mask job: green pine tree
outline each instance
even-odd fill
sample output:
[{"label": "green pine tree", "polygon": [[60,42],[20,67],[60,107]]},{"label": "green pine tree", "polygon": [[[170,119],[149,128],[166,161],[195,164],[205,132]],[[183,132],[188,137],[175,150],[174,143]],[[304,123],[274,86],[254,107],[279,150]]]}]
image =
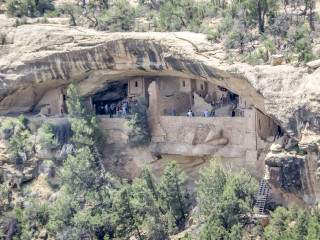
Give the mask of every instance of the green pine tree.
[{"label": "green pine tree", "polygon": [[187,177],[185,173],[181,171],[177,162],[173,160],[165,169],[163,175],[163,180],[160,186],[160,192],[162,201],[166,204],[167,209],[171,209],[172,213],[175,218],[177,222],[185,217],[187,206],[188,193],[186,188],[182,186],[186,181]]},{"label": "green pine tree", "polygon": [[112,208],[113,216],[112,221],[116,227],[116,237],[128,237],[134,232],[136,232],[138,236],[138,239],[142,239],[142,236],[140,232],[139,227],[142,222],[137,210],[132,202],[132,197],[130,194],[129,186],[125,183],[120,190],[116,193],[114,198]]},{"label": "green pine tree", "polygon": [[227,174],[222,165],[221,161],[217,158],[213,158],[210,162],[209,166],[204,168],[199,171],[199,179],[196,183],[197,201],[199,207],[205,216],[209,216],[212,211],[222,195],[227,179]]}]

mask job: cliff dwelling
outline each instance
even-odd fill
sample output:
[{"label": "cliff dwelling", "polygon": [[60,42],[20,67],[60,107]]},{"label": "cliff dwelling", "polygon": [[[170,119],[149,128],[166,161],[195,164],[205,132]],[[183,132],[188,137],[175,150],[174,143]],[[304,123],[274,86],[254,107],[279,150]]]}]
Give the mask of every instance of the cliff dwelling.
[{"label": "cliff dwelling", "polygon": [[[109,144],[116,142],[126,143],[119,134],[113,131],[124,131],[123,127],[126,117],[130,116],[130,110],[125,117],[119,112],[114,111],[114,119],[110,119],[109,115],[111,103],[118,107],[125,102],[133,104],[143,101],[148,105],[147,115],[152,139],[148,150],[151,159],[172,159],[183,156],[196,164],[207,162],[213,156],[220,156],[224,162],[235,171],[245,168],[252,174],[258,178],[262,174],[265,155],[271,143],[275,141],[279,132],[278,125],[270,118],[257,109],[244,98],[214,83],[198,79],[178,76],[135,76],[112,80],[101,80],[97,86],[91,87],[95,89],[84,95],[88,110],[93,108],[101,117],[101,126],[110,135]],[[46,90],[40,98],[29,111],[24,113],[33,121],[53,121],[62,121],[61,111],[67,116],[66,102],[68,84]],[[104,155],[108,158],[114,157],[114,149],[106,148]],[[134,176],[139,173],[138,169],[128,172],[124,169],[122,174]],[[189,110],[193,111],[193,117],[186,117]],[[134,159],[138,157],[128,153],[127,157]],[[204,113],[207,109],[210,117],[204,117]],[[80,85],[85,81],[79,83],[80,90],[85,88]],[[174,108],[175,114],[171,114]]]}]

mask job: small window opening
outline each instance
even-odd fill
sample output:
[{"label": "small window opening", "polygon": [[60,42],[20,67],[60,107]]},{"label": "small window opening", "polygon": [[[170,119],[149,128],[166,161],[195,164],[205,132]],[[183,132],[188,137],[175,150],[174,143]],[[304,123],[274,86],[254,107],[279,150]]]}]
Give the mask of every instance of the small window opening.
[{"label": "small window opening", "polygon": [[200,87],[202,91],[204,88],[203,84],[202,83]]},{"label": "small window opening", "polygon": [[66,101],[66,95],[63,95],[63,101]]},{"label": "small window opening", "polygon": [[48,108],[48,115],[51,115],[51,108]]},{"label": "small window opening", "polygon": [[182,82],[183,87],[185,87],[185,81]]},{"label": "small window opening", "polygon": [[135,81],[135,87],[138,87],[138,83],[139,82]]}]

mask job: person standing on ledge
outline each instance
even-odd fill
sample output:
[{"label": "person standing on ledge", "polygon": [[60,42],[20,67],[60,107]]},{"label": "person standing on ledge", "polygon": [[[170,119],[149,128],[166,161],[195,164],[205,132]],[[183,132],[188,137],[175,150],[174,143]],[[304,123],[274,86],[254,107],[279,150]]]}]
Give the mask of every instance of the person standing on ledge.
[{"label": "person standing on ledge", "polygon": [[192,113],[193,115],[192,110],[189,110],[187,114],[188,117],[192,117]]},{"label": "person standing on ledge", "polygon": [[113,118],[114,110],[115,106],[114,103],[112,103],[109,109],[110,118]]},{"label": "person standing on ledge", "polygon": [[176,112],[174,108],[172,108],[172,116],[176,116]]},{"label": "person standing on ledge", "polygon": [[204,117],[209,117],[209,112],[207,108],[204,112]]}]

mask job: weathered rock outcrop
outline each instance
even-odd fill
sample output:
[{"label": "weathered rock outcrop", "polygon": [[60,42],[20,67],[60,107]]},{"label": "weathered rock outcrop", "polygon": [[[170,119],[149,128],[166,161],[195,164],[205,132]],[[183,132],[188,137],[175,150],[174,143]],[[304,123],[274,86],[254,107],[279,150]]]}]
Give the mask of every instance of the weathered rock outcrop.
[{"label": "weathered rock outcrop", "polygon": [[[286,135],[279,139],[270,147],[270,151],[266,157],[265,162],[267,166],[266,179],[269,186],[278,193],[282,194],[286,201],[294,200],[301,204],[303,204],[301,200],[311,206],[315,204],[319,199],[320,192],[319,175],[320,170],[319,167],[319,151],[318,146],[319,136],[312,132],[305,130],[302,133],[302,138],[298,144],[293,140]],[[296,143],[287,149],[287,147],[290,142]]]},{"label": "weathered rock outcrop", "polygon": [[[320,192],[314,191],[319,185],[313,163],[317,165],[318,157],[318,144],[320,112],[320,87],[318,83],[320,76],[320,68],[315,69],[312,73],[306,68],[296,68],[284,65],[274,66],[258,66],[252,67],[245,64],[227,65],[221,57],[221,45],[207,42],[205,35],[192,33],[105,33],[87,29],[53,25],[32,25],[8,29],[9,44],[0,46],[0,115],[12,113],[31,111],[48,89],[68,84],[73,79],[77,79],[82,95],[90,95],[106,87],[108,81],[129,78],[135,76],[178,76],[204,80],[226,88],[238,94],[250,104],[271,117],[291,136],[299,141],[299,148],[307,150],[307,155],[302,157],[288,153],[278,152],[266,159],[271,172],[276,171],[279,178],[276,182],[269,181],[269,185],[284,192],[290,192],[298,195],[303,199],[309,197],[314,200],[306,202],[312,203],[317,199]],[[301,132],[306,128],[313,132],[314,138],[305,141],[306,135]],[[306,186],[304,178],[312,179]],[[295,169],[299,169],[293,175],[290,173]],[[120,155],[113,159],[121,159]],[[114,164],[122,164],[120,160]],[[125,166],[130,169],[130,163]]]}]

